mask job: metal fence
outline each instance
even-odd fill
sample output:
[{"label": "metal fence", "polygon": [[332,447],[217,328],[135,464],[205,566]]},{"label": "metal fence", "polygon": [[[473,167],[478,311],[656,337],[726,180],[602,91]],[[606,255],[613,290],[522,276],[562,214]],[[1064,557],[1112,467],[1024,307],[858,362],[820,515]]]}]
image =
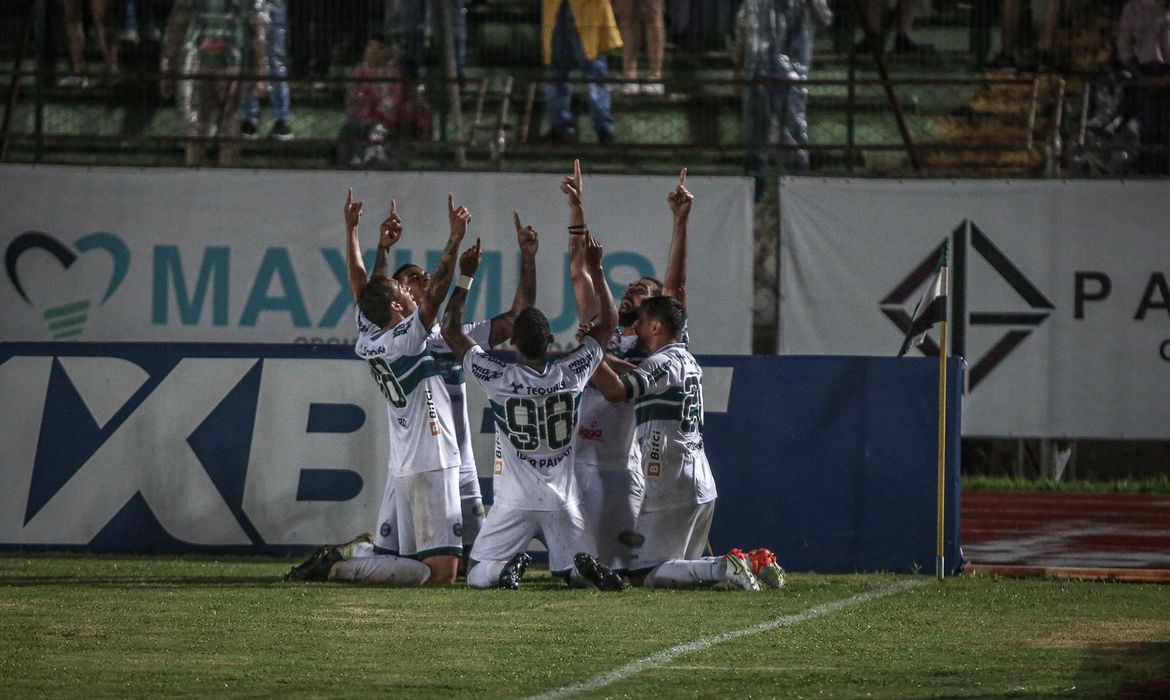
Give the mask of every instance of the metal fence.
[{"label": "metal fence", "polygon": [[[662,78],[627,78],[620,50],[612,55],[607,83],[612,95],[613,143],[598,138],[589,127],[586,78],[571,79],[577,138],[549,140],[544,98],[551,81],[540,61],[541,3],[532,1],[434,2],[287,0],[284,66],[277,76],[290,92],[292,139],[268,139],[270,109],[263,98],[258,140],[233,128],[194,133],[184,128],[182,111],[159,93],[159,54],[171,2],[160,0],[107,3],[118,11],[103,22],[85,14],[86,44],[79,64],[71,45],[67,7],[82,0],[28,0],[3,4],[0,85],[4,101],[0,158],[16,161],[176,165],[190,161],[193,150],[212,148],[231,153],[220,162],[251,167],[328,167],[545,169],[559,166],[567,152],[587,153],[599,169],[649,171],[686,158],[698,171],[771,175],[791,167],[790,151],[804,151],[813,172],[865,175],[1122,175],[1132,171],[1138,147],[1124,106],[1122,77],[1112,68],[1106,51],[1116,3],[1063,3],[1059,60],[1044,57],[1065,72],[984,66],[1004,48],[990,3],[935,2],[915,21],[912,51],[888,36],[883,53],[856,45],[864,35],[853,3],[837,2],[835,24],[816,33],[811,75],[807,81],[739,80],[727,51],[736,3],[666,2],[666,69]],[[785,111],[780,108],[767,143],[745,136],[744,92],[755,87],[780,95],[808,91],[808,144],[784,143]],[[373,135],[346,128],[354,91],[363,85],[394,96],[409,114]],[[237,94],[256,84],[256,69],[241,68],[231,81],[234,94],[212,109],[225,124],[235,120]],[[376,74],[354,72],[372,41],[384,44],[390,69]],[[1015,63],[1036,62],[1035,38],[1016,40]],[[190,69],[172,76],[203,83],[224,76]],[[117,36],[117,69],[106,45]]]}]

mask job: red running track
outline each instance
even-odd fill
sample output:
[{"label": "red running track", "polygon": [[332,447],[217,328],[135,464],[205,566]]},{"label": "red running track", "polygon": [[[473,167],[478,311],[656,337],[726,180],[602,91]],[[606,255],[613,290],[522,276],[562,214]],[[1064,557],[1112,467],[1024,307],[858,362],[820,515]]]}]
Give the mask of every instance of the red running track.
[{"label": "red running track", "polygon": [[1170,569],[1170,495],[1076,494],[1056,492],[1009,492],[971,491],[962,493],[961,540],[964,558],[971,564],[1040,567],[1146,569]]}]

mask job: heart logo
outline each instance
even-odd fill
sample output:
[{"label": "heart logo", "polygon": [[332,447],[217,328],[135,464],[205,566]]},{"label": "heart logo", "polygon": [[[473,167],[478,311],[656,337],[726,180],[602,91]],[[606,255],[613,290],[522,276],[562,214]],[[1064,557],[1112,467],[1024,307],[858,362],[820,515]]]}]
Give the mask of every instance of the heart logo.
[{"label": "heart logo", "polygon": [[[129,249],[119,237],[109,232],[94,232],[86,234],[75,242],[76,253],[56,238],[39,231],[27,231],[12,239],[5,253],[5,267],[9,280],[21,298],[30,306],[35,306],[28,294],[18,272],[18,262],[23,255],[32,250],[43,250],[59,262],[63,270],[67,270],[77,262],[79,256],[94,250],[104,251],[111,256],[113,264],[110,280],[103,295],[96,305],[101,306],[113,295],[124,279],[128,271],[130,259]],[[91,303],[88,298],[55,305],[44,310],[44,318],[55,341],[81,336]]]}]

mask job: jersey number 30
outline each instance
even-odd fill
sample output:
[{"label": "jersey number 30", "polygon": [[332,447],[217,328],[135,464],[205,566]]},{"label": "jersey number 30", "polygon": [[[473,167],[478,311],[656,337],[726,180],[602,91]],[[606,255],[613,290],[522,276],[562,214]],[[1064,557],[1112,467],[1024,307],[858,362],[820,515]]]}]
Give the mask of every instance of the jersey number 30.
[{"label": "jersey number 30", "polygon": [[505,405],[510,441],[517,450],[531,451],[537,449],[543,440],[550,449],[560,449],[568,446],[572,441],[576,420],[574,401],[569,394],[553,394],[540,399],[525,397],[513,397],[508,399]]},{"label": "jersey number 30", "polygon": [[371,358],[369,361],[371,372],[381,391],[390,404],[398,408],[404,408],[407,404],[406,395],[385,360],[381,358]]}]

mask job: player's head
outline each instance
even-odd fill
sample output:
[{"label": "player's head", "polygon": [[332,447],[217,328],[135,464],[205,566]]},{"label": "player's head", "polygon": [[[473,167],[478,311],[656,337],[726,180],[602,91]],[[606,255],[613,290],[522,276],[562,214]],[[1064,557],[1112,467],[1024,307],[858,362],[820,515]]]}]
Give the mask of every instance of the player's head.
[{"label": "player's head", "polygon": [[380,275],[375,275],[362,287],[358,301],[358,305],[363,315],[371,322],[381,328],[396,324],[414,311],[416,305],[412,297],[400,283],[393,279]]},{"label": "player's head", "polygon": [[686,311],[680,302],[672,297],[659,295],[645,299],[639,306],[636,329],[639,341],[646,349],[653,351],[662,346],[677,341],[686,323]]},{"label": "player's head", "polygon": [[644,299],[655,297],[662,294],[663,284],[660,280],[649,276],[637,279],[628,286],[619,304],[618,311],[618,323],[623,326],[631,326],[638,318],[637,311]]},{"label": "player's head", "polygon": [[530,307],[521,310],[514,321],[511,341],[513,345],[523,358],[531,360],[541,360],[547,356],[548,346],[553,340],[548,321],[542,312],[534,307]]},{"label": "player's head", "polygon": [[430,278],[426,271],[417,265],[408,263],[399,267],[392,275],[392,279],[401,284],[417,303],[421,301]]}]

